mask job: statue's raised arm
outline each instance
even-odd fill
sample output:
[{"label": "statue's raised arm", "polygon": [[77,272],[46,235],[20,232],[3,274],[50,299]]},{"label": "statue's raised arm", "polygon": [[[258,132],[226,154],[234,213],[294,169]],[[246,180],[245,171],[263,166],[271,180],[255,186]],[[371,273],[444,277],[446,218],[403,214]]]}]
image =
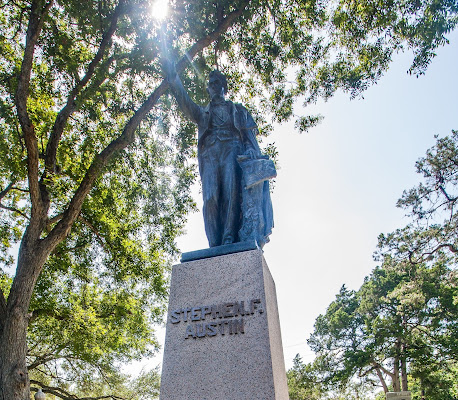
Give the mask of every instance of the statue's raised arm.
[{"label": "statue's raised arm", "polygon": [[168,81],[171,87],[173,93],[181,110],[190,120],[198,125],[201,118],[202,118],[203,108],[198,105],[190,98],[183,85],[176,71],[174,64],[168,60],[166,60],[163,65]]},{"label": "statue's raised arm", "polygon": [[244,106],[226,100],[227,80],[224,74],[217,70],[210,72],[207,90],[211,102],[205,107],[197,105],[188,95],[172,63],[166,63],[164,68],[173,93],[181,110],[192,121],[198,125],[198,152],[199,170],[202,182],[203,204],[203,211],[206,234],[211,247],[246,241],[255,241],[261,247],[267,242],[273,226],[273,216],[269,190],[269,179],[277,175],[273,163],[268,157],[262,156],[256,139],[257,127],[254,120]]}]

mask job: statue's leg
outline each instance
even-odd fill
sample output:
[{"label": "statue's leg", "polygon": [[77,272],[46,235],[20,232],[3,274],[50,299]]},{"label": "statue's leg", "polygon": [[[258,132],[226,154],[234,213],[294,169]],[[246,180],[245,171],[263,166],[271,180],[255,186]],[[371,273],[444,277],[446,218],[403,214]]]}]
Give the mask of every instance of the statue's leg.
[{"label": "statue's leg", "polygon": [[241,145],[237,140],[230,142],[225,142],[224,150],[221,153],[225,156],[220,158],[222,183],[221,189],[222,191],[222,219],[224,223],[223,235],[222,240],[223,244],[233,243],[239,241],[237,233],[240,227],[241,211],[241,171],[236,159],[237,155],[241,153]]},{"label": "statue's leg", "polygon": [[222,244],[222,228],[219,213],[219,177],[218,160],[216,152],[216,146],[212,146],[212,148],[205,151],[199,156],[200,170],[202,184],[203,206],[203,214],[206,234],[210,247],[218,246]]}]

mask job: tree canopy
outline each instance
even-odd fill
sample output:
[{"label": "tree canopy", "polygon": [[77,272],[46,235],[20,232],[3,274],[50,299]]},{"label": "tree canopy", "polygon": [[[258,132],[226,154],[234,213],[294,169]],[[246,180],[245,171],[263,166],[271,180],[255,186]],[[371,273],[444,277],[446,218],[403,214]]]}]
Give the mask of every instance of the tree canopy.
[{"label": "tree canopy", "polygon": [[[416,54],[411,71],[422,74],[434,55],[434,50],[446,42],[446,34],[456,27],[457,1],[391,1],[381,4],[371,1],[304,1],[300,0],[252,1],[170,1],[167,24],[153,20],[149,0],[15,0],[0,0],[0,127],[0,238],[2,270],[0,308],[0,400],[29,399],[29,369],[49,378],[43,385],[59,385],[65,377],[86,379],[85,371],[107,371],[108,365],[145,355],[155,347],[151,324],[160,320],[167,291],[167,269],[177,250],[174,241],[193,205],[188,189],[193,180],[194,128],[181,119],[169,96],[161,67],[164,57],[173,60],[193,98],[200,103],[205,95],[205,75],[216,66],[228,75],[232,96],[246,103],[255,114],[262,131],[267,134],[271,120],[282,121],[295,117],[298,129],[304,131],[319,122],[319,116],[294,115],[294,103],[298,98],[310,104],[320,97],[328,98],[339,88],[356,97],[380,78],[389,65],[393,53],[411,47]],[[49,373],[50,366],[59,368],[58,375]],[[11,253],[19,245],[17,258]],[[15,274],[8,271],[16,263]]]}]

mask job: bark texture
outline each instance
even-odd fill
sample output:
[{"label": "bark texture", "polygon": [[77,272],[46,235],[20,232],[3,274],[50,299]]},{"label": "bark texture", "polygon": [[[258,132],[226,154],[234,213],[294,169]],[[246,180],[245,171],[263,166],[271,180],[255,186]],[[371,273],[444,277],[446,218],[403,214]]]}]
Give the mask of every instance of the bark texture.
[{"label": "bark texture", "polygon": [[16,276],[8,299],[0,342],[0,400],[30,400],[30,383],[26,364],[27,346],[26,337],[29,318],[28,310],[33,289],[48,255],[38,244],[37,240],[30,240],[26,236],[22,242],[20,249]]}]

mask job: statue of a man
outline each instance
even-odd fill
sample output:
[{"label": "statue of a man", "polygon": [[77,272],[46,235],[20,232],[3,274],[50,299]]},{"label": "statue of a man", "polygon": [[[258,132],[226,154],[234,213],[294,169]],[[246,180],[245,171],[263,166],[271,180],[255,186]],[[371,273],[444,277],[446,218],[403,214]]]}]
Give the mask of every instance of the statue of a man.
[{"label": "statue of a man", "polygon": [[273,216],[269,190],[269,179],[276,175],[272,162],[262,155],[255,136],[258,132],[255,122],[244,106],[224,99],[227,92],[227,80],[224,74],[217,70],[210,72],[207,90],[211,100],[207,106],[200,106],[193,102],[184,88],[173,66],[167,65],[168,80],[179,106],[185,115],[198,126],[198,157],[203,196],[203,213],[206,233],[210,247],[251,240],[255,239],[261,248],[267,241],[273,226]]}]

